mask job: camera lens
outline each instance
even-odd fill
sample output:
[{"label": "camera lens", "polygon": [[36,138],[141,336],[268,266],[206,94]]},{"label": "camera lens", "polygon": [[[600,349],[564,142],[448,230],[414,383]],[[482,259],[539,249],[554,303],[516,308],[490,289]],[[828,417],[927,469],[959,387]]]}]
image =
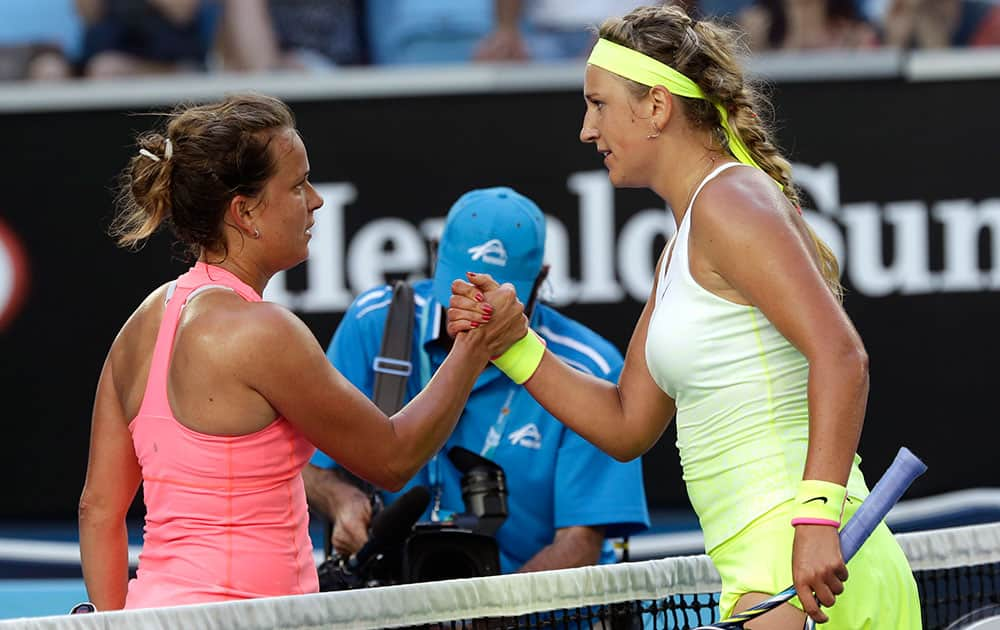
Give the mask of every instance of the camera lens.
[{"label": "camera lens", "polygon": [[505,477],[503,471],[498,468],[476,467],[466,473],[462,479],[462,495],[466,510],[480,519],[479,528],[487,533],[495,533],[507,515],[507,491]]}]

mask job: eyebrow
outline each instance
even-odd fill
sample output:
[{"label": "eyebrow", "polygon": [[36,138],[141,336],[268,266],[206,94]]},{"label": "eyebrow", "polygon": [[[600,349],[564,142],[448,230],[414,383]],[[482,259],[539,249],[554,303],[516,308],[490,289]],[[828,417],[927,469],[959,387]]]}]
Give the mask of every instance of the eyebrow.
[{"label": "eyebrow", "polygon": [[307,180],[309,176],[311,171],[306,171],[302,177],[297,180],[296,185],[302,183]]},{"label": "eyebrow", "polygon": [[592,101],[600,97],[600,94],[596,92],[588,92],[590,93],[585,93],[584,96],[585,100]]}]

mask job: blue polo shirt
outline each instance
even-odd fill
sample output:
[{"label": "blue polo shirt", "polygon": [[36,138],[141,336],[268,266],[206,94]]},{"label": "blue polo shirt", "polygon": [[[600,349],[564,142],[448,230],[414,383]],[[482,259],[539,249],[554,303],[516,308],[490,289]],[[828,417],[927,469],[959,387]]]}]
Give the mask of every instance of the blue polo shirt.
[{"label": "blue polo shirt", "polygon": [[[476,382],[460,420],[441,454],[420,470],[399,494],[386,494],[387,503],[416,484],[429,488],[433,499],[439,491],[442,512],[464,512],[460,485],[461,475],[444,454],[456,444],[488,457],[504,468],[508,489],[508,517],[497,533],[502,573],[513,572],[554,540],[556,529],[572,526],[604,526],[607,539],[640,532],[649,526],[640,459],[619,463],[549,415],[531,396],[491,365]],[[387,285],[360,294],[346,312],[328,349],[328,357],[340,372],[370,398],[374,390],[373,360],[378,356],[392,291]],[[616,348],[593,331],[540,303],[534,310],[531,325],[546,340],[547,348],[573,367],[615,383],[624,362]],[[430,280],[414,283],[416,315],[412,353],[413,371],[407,383],[407,400],[412,399],[447,356],[447,347],[439,339],[444,333],[443,311],[432,296]],[[322,468],[334,466],[333,460],[318,450],[311,463]],[[614,562],[613,547],[606,539],[600,562]],[[423,518],[431,519],[430,508]]]}]

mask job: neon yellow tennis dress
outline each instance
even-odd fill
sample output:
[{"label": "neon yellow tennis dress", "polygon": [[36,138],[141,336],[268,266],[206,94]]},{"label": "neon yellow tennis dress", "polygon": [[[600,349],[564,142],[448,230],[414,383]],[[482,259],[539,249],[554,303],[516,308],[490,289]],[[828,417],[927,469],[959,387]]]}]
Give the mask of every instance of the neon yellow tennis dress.
[{"label": "neon yellow tennis dress", "polygon": [[[803,474],[808,444],[808,361],[756,307],[736,304],[703,289],[689,273],[688,242],[694,200],[707,183],[735,163],[727,163],[714,170],[698,186],[674,237],[669,263],[661,269],[645,349],[648,370],[659,387],[676,401],[677,443],[689,498],[699,518],[708,551],[723,577],[722,615],[726,617],[742,594],[753,591],[776,593],[791,584],[791,543],[794,535],[789,508]],[[857,630],[877,619],[879,630],[920,628],[916,583],[898,545],[883,524],[850,566],[851,576],[839,605],[828,611],[832,621],[823,627]],[[867,568],[857,562],[872,556],[873,547],[884,547],[888,557],[871,558],[889,566],[890,577],[879,569],[877,578],[889,588],[859,588]],[[855,505],[869,493],[855,455],[847,487]],[[898,606],[912,595],[912,611],[897,620]],[[844,615],[857,605],[859,614]]]}]

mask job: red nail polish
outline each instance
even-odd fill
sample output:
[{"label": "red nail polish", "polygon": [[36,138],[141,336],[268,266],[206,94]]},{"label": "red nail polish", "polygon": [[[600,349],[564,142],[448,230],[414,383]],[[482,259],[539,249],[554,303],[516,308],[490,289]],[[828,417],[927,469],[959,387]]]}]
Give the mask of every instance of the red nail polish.
[{"label": "red nail polish", "polygon": [[479,293],[477,293],[475,297],[475,300],[479,302],[481,302],[485,299],[483,294]]},{"label": "red nail polish", "polygon": [[476,328],[480,325],[479,324],[478,322],[471,322],[471,324],[470,324],[472,328]]},{"label": "red nail polish", "polygon": [[478,274],[474,274],[476,273],[469,271],[471,272],[467,272],[467,275],[470,277],[474,277]]},{"label": "red nail polish", "polygon": [[482,305],[482,310],[486,313],[491,314],[494,310],[492,306],[487,304]]}]

